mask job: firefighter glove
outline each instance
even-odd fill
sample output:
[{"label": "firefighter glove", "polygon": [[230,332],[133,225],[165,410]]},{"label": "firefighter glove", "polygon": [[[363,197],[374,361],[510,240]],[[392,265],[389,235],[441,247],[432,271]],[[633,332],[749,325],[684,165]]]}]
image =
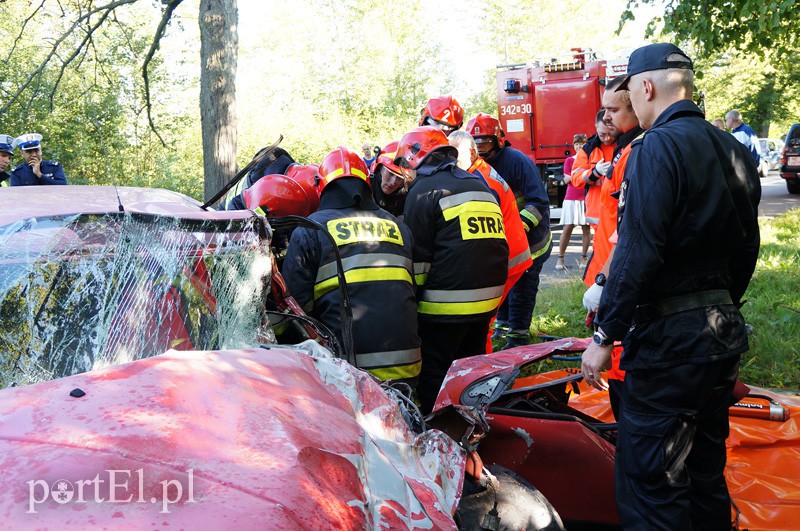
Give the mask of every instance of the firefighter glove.
[{"label": "firefighter glove", "polygon": [[592,284],[585,292],[583,298],[583,304],[586,309],[591,312],[596,312],[599,306],[600,301],[603,290],[603,286],[600,286],[596,284]]},{"label": "firefighter glove", "polygon": [[605,176],[611,166],[611,162],[606,162],[603,158],[596,164],[595,168],[597,173],[601,177]]}]

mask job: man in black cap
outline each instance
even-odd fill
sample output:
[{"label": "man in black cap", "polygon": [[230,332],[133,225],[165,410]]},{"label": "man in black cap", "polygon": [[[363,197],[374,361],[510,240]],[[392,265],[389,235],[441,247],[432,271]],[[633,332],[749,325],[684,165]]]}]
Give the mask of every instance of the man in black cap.
[{"label": "man in black cap", "polygon": [[620,368],[626,371],[616,454],[616,498],[623,529],[730,529],[730,499],[724,476],[729,407],[738,371],[740,354],[749,348],[745,326],[739,307],[755,267],[759,248],[757,208],[761,192],[756,165],[743,145],[705,120],[702,111],[692,102],[693,76],[692,62],[676,45],[659,43],[639,48],[630,56],[627,77],[617,90],[629,89],[631,102],[645,134],[633,141],[620,196],[619,239],[599,306],[594,344],[583,354],[582,371],[587,383],[603,390],[608,387],[599,372],[607,367],[614,340],[621,340],[624,347]]}]

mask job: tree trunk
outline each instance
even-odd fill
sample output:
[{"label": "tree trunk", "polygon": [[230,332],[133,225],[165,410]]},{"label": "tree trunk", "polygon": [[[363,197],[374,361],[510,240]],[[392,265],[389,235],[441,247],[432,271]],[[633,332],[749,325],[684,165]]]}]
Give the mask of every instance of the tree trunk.
[{"label": "tree trunk", "polygon": [[204,196],[207,201],[236,173],[237,131],[235,84],[238,54],[238,35],[237,31],[238,17],[236,0],[201,0],[200,5],[199,21],[201,41],[201,72],[200,101],[204,170]]}]

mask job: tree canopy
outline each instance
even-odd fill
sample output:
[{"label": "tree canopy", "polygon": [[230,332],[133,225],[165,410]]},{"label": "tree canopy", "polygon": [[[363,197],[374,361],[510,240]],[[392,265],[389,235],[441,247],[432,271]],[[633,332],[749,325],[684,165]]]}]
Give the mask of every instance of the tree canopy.
[{"label": "tree canopy", "polygon": [[653,18],[650,22],[646,36],[652,36],[661,22],[665,33],[674,35],[679,42],[692,42],[705,58],[732,49],[739,50],[766,58],[775,53],[779,57],[796,50],[798,43],[797,38],[800,22],[798,0],[707,0],[701,3],[690,0],[629,0],[621,21],[620,28],[625,22],[635,19],[635,12],[643,5],[664,4],[664,15]]},{"label": "tree canopy", "polygon": [[[357,148],[364,142],[382,146],[415,126],[420,108],[429,97],[444,94],[456,95],[470,117],[479,112],[496,112],[495,66],[563,55],[573,47],[592,48],[605,59],[622,57],[644,42],[644,22],[648,20],[655,39],[676,41],[696,60],[699,88],[705,92],[709,119],[737,107],[756,130],[778,134],[799,118],[798,78],[786,57],[797,50],[795,31],[796,0],[712,2],[702,11],[689,1],[667,1],[665,12],[656,12],[656,0],[558,1],[509,0],[498,4],[474,0],[423,1],[333,0],[224,0],[238,5],[238,56],[234,99],[227,110],[229,128],[238,132],[238,143],[228,143],[229,154],[241,167],[262,147],[283,134],[283,145],[299,162],[317,162],[338,144]],[[52,1],[7,0],[0,2],[0,36],[7,46],[0,58],[0,134],[43,133],[45,158],[61,161],[72,184],[125,184],[171,188],[201,199],[204,195],[203,151],[201,113],[200,0],[84,0]],[[141,68],[149,56],[147,86]],[[204,111],[219,110],[211,103],[202,103]],[[161,30],[160,48],[152,42]],[[620,34],[612,33],[624,21]]]},{"label": "tree canopy", "polygon": [[[797,121],[800,111],[798,96],[800,74],[790,58],[800,52],[800,44],[797,35],[800,24],[800,7],[797,0],[711,0],[700,4],[687,0],[669,0],[663,3],[664,13],[649,19],[646,36],[660,35],[689,47],[696,58],[697,85],[705,92],[708,118],[720,117],[733,108],[740,110],[746,121],[762,136],[778,136],[787,132],[790,124]],[[620,27],[636,18],[636,12],[644,5],[660,4],[661,0],[629,0],[621,18]]]}]

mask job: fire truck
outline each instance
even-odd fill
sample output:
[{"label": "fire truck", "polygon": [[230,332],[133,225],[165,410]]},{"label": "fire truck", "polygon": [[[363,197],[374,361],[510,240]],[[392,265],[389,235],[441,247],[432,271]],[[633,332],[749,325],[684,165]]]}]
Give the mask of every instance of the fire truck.
[{"label": "fire truck", "polygon": [[627,60],[598,60],[595,52],[574,47],[570,56],[517,64],[500,65],[496,74],[498,99],[498,115],[507,139],[514,147],[527,155],[537,166],[541,176],[547,185],[551,206],[551,217],[558,219],[566,188],[562,183],[563,165],[566,158],[575,154],[572,144],[573,135],[584,132],[588,137],[595,133],[595,116],[601,107],[603,90],[608,80],[626,73]]}]

